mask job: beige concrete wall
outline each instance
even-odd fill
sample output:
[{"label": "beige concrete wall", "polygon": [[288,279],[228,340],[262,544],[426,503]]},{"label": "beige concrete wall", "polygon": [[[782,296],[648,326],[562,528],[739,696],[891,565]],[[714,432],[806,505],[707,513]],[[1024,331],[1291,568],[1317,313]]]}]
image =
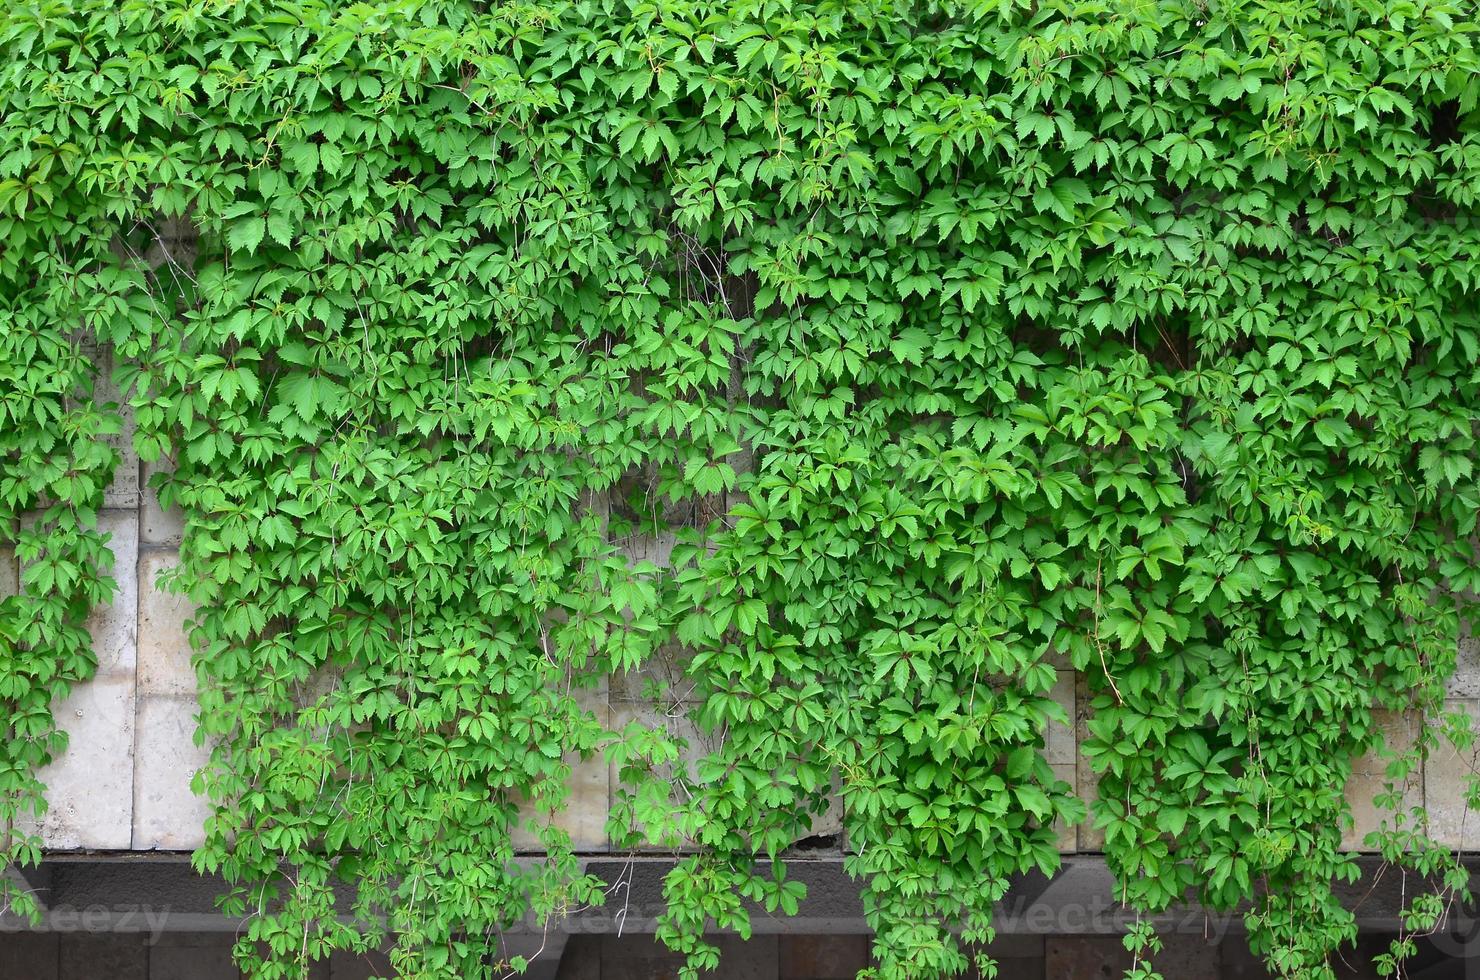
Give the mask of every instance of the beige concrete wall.
[{"label": "beige concrete wall", "polygon": [[[57,709],[58,722],[70,735],[70,748],[42,773],[51,806],[40,828],[47,845],[54,850],[189,850],[201,843],[208,805],[191,792],[190,781],[209,753],[194,744],[196,679],[186,638],[187,603],[158,584],[159,575],[175,565],[183,527],[181,515],[162,511],[146,484],[153,471],[130,452],[128,427],[117,443],[126,456],[100,519],[111,540],[119,589],[113,605],[95,611],[88,623],[100,661],[96,678],[75,690]],[[1471,850],[1480,845],[1480,815],[1468,815],[1464,777],[1475,769],[1475,754],[1447,751],[1405,783],[1405,805],[1427,804],[1434,836],[1446,844]],[[1045,753],[1055,772],[1086,798],[1095,793],[1095,775],[1078,749],[1089,710],[1085,684],[1061,662],[1053,694],[1072,724],[1050,726]],[[607,848],[604,825],[617,778],[604,760],[573,760],[569,807],[555,818],[583,852]],[[641,698],[642,678],[616,678],[588,706],[615,730],[634,720],[675,729],[698,742],[680,709],[663,714]],[[1381,759],[1367,758],[1357,761],[1348,791],[1357,824],[1345,836],[1351,850],[1385,817],[1371,802],[1387,782]],[[1467,640],[1451,690],[1450,706],[1480,717],[1480,649]],[[1103,848],[1103,835],[1088,825],[1059,828],[1063,852],[1094,852]],[[1410,744],[1417,731],[1414,718],[1386,717],[1381,720],[1391,745]],[[17,570],[13,553],[0,550],[0,594],[15,590]],[[815,834],[837,834],[842,827],[834,812],[813,827]],[[640,548],[644,557],[663,560],[665,548],[650,542]],[[534,849],[535,836],[521,830],[516,844]]]}]

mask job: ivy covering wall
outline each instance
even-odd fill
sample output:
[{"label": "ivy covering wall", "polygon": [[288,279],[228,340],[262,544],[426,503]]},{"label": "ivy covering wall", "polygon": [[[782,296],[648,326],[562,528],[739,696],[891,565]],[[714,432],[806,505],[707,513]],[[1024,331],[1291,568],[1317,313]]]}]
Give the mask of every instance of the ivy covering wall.
[{"label": "ivy covering wall", "polygon": [[[791,913],[801,896],[781,857],[838,797],[883,979],[960,973],[1013,873],[1056,867],[1055,822],[1094,819],[1125,903],[1148,915],[1185,898],[1223,909],[1251,899],[1250,942],[1280,977],[1322,978],[1356,926],[1330,886],[1357,873],[1340,846],[1351,759],[1380,745],[1374,711],[1426,712],[1432,722],[1389,772],[1398,783],[1447,726],[1437,715],[1476,567],[1480,121],[1475,7],[1445,0],[1175,0],[958,3],[644,0],[322,3],[317,0],[51,0],[7,4],[0,18],[0,539],[19,549],[24,588],[0,607],[0,861],[40,859],[24,818],[42,804],[35,769],[62,749],[49,706],[94,664],[81,621],[112,588],[96,514],[113,465],[119,406],[93,400],[95,345],[112,346],[144,458],[172,465],[154,489],[189,516],[175,585],[193,600],[203,733],[217,746],[199,785],[217,804],[196,863],[233,884],[224,907],[250,918],[237,952],[253,977],[295,977],[330,950],[391,942],[403,977],[502,977],[501,927],[603,899],[555,822],[571,760],[607,753],[628,786],[612,813],[616,840],[681,850],[659,935],[700,969],[716,962],[705,929],[749,929],[742,897]],[[583,694],[663,650],[687,664],[683,686],[714,749],[696,760],[663,728],[602,729]],[[1055,656],[1088,676],[1097,796],[1080,801],[1043,758]],[[1468,877],[1425,833],[1425,814],[1399,808],[1378,840],[1385,857],[1426,877],[1409,925],[1424,930]],[[515,864],[510,834],[532,812],[546,857]],[[671,561],[631,560],[635,535],[676,539]],[[1154,971],[1155,936],[1136,928],[1137,977]],[[188,251],[160,231],[168,221],[198,230]],[[333,915],[336,886],[354,894],[354,919]]]}]

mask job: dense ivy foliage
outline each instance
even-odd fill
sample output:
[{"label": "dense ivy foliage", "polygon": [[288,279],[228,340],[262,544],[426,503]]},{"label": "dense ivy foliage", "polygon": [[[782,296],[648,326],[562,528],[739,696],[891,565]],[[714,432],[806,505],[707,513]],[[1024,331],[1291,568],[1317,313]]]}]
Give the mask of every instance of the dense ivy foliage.
[{"label": "dense ivy foliage", "polygon": [[[55,256],[36,256],[37,265],[22,276],[14,266],[19,253],[0,251],[0,419],[0,562],[21,561],[25,572],[14,595],[0,590],[0,866],[38,864],[42,854],[38,820],[45,811],[44,789],[35,772],[65,746],[65,735],[56,728],[51,707],[77,682],[91,676],[97,664],[85,623],[90,608],[111,598],[115,584],[107,577],[112,559],[96,518],[120,455],[103,438],[120,430],[116,406],[97,404],[92,396],[96,372],[93,356],[59,325],[95,309],[99,297],[75,293],[78,267]],[[38,910],[33,893],[0,877],[0,911],[34,916]],[[58,238],[58,246],[96,261],[93,241]]]},{"label": "dense ivy foliage", "polygon": [[[80,621],[109,588],[95,513],[115,456],[102,441],[118,415],[88,398],[94,373],[80,340],[112,344],[137,417],[140,454],[174,464],[155,488],[189,515],[176,584],[193,599],[204,733],[217,745],[201,784],[218,804],[196,862],[233,882],[228,909],[252,914],[238,952],[255,977],[295,976],[329,950],[392,941],[402,976],[478,978],[503,968],[500,928],[602,899],[555,822],[571,761],[606,750],[630,786],[613,807],[613,839],[683,849],[659,935],[699,968],[715,962],[706,927],[749,928],[742,898],[791,912],[801,896],[781,857],[837,799],[885,978],[959,973],[1013,873],[1057,866],[1056,827],[1086,810],[1042,752],[1058,657],[1086,675],[1094,699],[1087,742],[1100,788],[1083,787],[1126,903],[1150,914],[1186,896],[1221,909],[1252,898],[1250,941],[1282,977],[1321,977],[1356,925],[1330,887],[1356,870],[1339,848],[1351,759],[1381,744],[1374,712],[1436,710],[1475,569],[1480,120],[1474,8],[1445,0],[965,3],[657,0],[323,3],[313,0],[49,0],[6,5],[0,28],[0,534],[19,534],[25,595],[0,604],[0,826],[37,802],[34,768],[58,748],[47,706],[91,664]],[[582,695],[665,650],[686,668],[667,702],[690,700],[713,749],[696,758],[659,729],[603,730]],[[1383,852],[1456,889],[1466,878],[1425,836],[1424,813],[1398,813]],[[510,831],[531,812],[547,856],[515,864]],[[670,562],[631,560],[636,535],[677,540]],[[332,916],[336,881],[352,885],[356,919]],[[35,839],[19,836],[0,857],[34,861]],[[1443,894],[1420,903],[1413,925],[1431,922]]]}]

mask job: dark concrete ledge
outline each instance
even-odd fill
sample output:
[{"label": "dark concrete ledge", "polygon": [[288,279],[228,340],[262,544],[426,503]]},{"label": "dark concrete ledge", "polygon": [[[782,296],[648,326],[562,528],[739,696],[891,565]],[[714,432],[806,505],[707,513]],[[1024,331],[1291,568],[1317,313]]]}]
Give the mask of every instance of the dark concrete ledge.
[{"label": "dark concrete ledge", "polygon": [[[226,889],[220,878],[196,874],[183,853],[58,856],[25,873],[25,880],[37,888],[45,910],[40,931],[182,933],[237,932],[241,921],[220,914],[215,901]],[[1068,856],[1052,879],[1033,872],[1016,880],[997,909],[996,926],[1001,935],[1120,934],[1135,917],[1115,899],[1112,877],[1101,856]],[[544,926],[527,921],[514,932],[611,935],[650,934],[663,907],[661,879],[674,862],[673,858],[637,854],[626,859],[609,855],[583,859],[586,869],[608,883],[606,904],[558,919]],[[799,859],[788,861],[788,877],[805,883],[808,891],[797,916],[781,916],[751,909],[755,934],[844,935],[868,933],[857,884],[846,876],[839,858]],[[1396,932],[1404,899],[1424,890],[1420,878],[1361,857],[1362,876],[1357,882],[1337,888],[1344,903],[1355,911],[1362,931]],[[1242,910],[1223,913],[1187,905],[1155,919],[1163,933],[1232,935],[1244,932]],[[19,918],[0,915],[0,932],[31,931]],[[1479,857],[1470,863],[1473,875],[1480,875]]]}]

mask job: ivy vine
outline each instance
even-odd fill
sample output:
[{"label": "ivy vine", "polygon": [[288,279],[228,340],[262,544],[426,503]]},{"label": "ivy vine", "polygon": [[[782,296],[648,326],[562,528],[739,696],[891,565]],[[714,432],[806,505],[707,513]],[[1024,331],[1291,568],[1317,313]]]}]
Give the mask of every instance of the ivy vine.
[{"label": "ivy vine", "polygon": [[[248,916],[237,957],[255,978],[295,977],[330,951],[390,944],[401,977],[502,976],[501,929],[603,900],[556,819],[572,763],[605,755],[624,778],[608,829],[614,844],[678,850],[658,935],[699,970],[717,962],[707,930],[749,928],[746,900],[791,913],[802,896],[784,856],[826,814],[840,812],[883,979],[963,972],[1013,874],[1057,868],[1057,827],[1092,818],[1125,903],[1148,916],[1188,897],[1221,910],[1251,899],[1250,942],[1280,977],[1322,978],[1357,927],[1331,886],[1358,873],[1341,843],[1352,759],[1383,747],[1376,711],[1438,718],[1476,566],[1480,80],[1473,6],[1445,0],[914,3],[390,0],[48,0],[7,5],[0,19],[0,527],[24,566],[22,595],[0,601],[0,861],[40,860],[23,818],[43,805],[35,770],[62,748],[48,706],[93,668],[82,619],[112,590],[96,513],[114,465],[118,408],[93,399],[93,344],[112,346],[144,459],[170,463],[152,489],[188,515],[174,586],[189,595],[213,813],[195,863],[232,884],[224,908]],[[637,677],[660,651],[683,666],[683,690],[708,750],[641,723],[608,731],[584,705],[609,675]],[[1439,885],[1416,900],[1391,967],[1468,877],[1394,791],[1381,853]],[[1087,678],[1096,791],[1060,780],[1043,755],[1057,662]],[[1399,783],[1453,725],[1429,724],[1389,773]],[[527,820],[544,852],[516,863],[512,832]],[[673,541],[671,559],[634,560],[634,538]],[[1154,964],[1155,932],[1138,925],[1130,942]],[[356,916],[336,916],[336,889],[349,888]],[[188,251],[161,229],[191,225]]]}]

